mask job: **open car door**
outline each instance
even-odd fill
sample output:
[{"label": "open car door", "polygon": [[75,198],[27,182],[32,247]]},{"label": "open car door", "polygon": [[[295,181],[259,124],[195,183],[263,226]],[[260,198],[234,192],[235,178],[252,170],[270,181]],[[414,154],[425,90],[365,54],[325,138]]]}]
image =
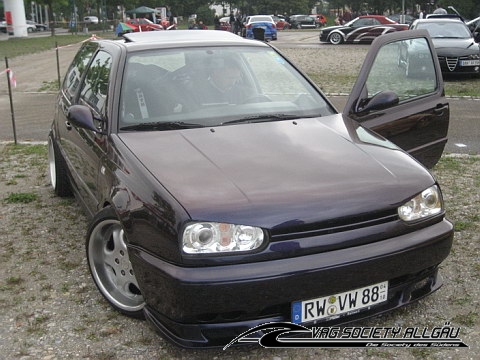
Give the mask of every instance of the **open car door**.
[{"label": "open car door", "polygon": [[372,44],[359,75],[345,106],[343,115],[358,122],[364,127],[368,128],[388,139],[409,153],[430,169],[436,164],[442,155],[447,139],[449,120],[449,105],[445,98],[443,81],[437,57],[431,40],[426,30],[410,30],[379,36]]}]

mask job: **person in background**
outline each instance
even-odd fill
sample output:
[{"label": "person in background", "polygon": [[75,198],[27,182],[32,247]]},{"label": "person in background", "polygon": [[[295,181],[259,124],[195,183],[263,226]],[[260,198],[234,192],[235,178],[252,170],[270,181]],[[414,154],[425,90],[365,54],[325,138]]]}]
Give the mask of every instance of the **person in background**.
[{"label": "person in background", "polygon": [[168,29],[175,29],[176,27],[175,18],[172,12],[171,12],[169,16],[169,25]]},{"label": "person in background", "polygon": [[436,8],[433,13],[434,14],[447,14],[447,11],[439,5],[437,3]]},{"label": "person in background", "polygon": [[426,13],[424,9],[422,9],[419,14],[419,19],[423,19],[426,18]]},{"label": "person in background", "polygon": [[231,27],[231,31],[234,32],[235,32],[235,17],[233,12],[230,13],[229,22]]}]

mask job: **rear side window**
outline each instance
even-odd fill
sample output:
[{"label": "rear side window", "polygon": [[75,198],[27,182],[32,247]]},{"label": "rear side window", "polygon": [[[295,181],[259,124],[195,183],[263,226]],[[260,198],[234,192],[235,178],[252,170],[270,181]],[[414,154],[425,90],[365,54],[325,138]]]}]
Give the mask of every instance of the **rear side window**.
[{"label": "rear side window", "polygon": [[90,61],[96,49],[96,44],[90,43],[86,43],[79,51],[75,57],[68,70],[65,76],[62,88],[65,95],[71,103],[79,87],[81,80]]}]

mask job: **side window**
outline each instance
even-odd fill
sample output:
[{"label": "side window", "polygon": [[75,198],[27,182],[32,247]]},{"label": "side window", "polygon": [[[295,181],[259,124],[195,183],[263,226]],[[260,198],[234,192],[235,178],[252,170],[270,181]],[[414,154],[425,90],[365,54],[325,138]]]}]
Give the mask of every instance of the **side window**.
[{"label": "side window", "polygon": [[368,77],[367,82],[368,100],[380,92],[387,90],[393,91],[398,97],[400,103],[406,101],[432,93],[438,88],[433,58],[427,41],[424,37],[406,40],[398,41],[387,44],[380,49],[375,60]]},{"label": "side window", "polygon": [[90,60],[96,49],[96,45],[92,43],[86,43],[79,51],[75,57],[66,74],[63,83],[62,88],[66,97],[71,101],[72,101],[79,87],[81,79],[85,71]]},{"label": "side window", "polygon": [[99,51],[93,60],[86,74],[82,89],[80,95],[81,100],[88,105],[101,116],[106,116],[106,109],[108,92],[111,66],[112,66],[112,59],[111,55],[103,51]]}]

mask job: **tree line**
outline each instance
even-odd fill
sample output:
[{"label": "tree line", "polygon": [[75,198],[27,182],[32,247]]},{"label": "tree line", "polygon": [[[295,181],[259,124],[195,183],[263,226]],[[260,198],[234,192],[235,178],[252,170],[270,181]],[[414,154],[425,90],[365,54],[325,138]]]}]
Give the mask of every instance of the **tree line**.
[{"label": "tree line", "polygon": [[[88,15],[96,15],[102,18],[106,16],[110,21],[118,18],[118,6],[123,6],[127,11],[140,6],[154,7],[165,6],[176,16],[187,17],[191,14],[207,14],[211,12],[209,5],[219,5],[227,9],[236,9],[243,14],[310,14],[315,7],[318,13],[329,14],[348,9],[355,13],[383,14],[387,11],[391,13],[400,13],[404,4],[406,12],[415,15],[417,8],[425,9],[427,13],[433,11],[434,5],[438,4],[447,9],[451,4],[463,16],[469,20],[480,16],[480,2],[476,0],[373,0],[331,0],[327,1],[309,0],[242,0],[228,1],[216,0],[212,1],[204,0],[36,0],[37,5],[48,5],[52,16],[70,19],[73,13],[73,6],[76,5],[78,18]],[[29,11],[32,1],[24,0],[27,17],[29,19]]]}]

